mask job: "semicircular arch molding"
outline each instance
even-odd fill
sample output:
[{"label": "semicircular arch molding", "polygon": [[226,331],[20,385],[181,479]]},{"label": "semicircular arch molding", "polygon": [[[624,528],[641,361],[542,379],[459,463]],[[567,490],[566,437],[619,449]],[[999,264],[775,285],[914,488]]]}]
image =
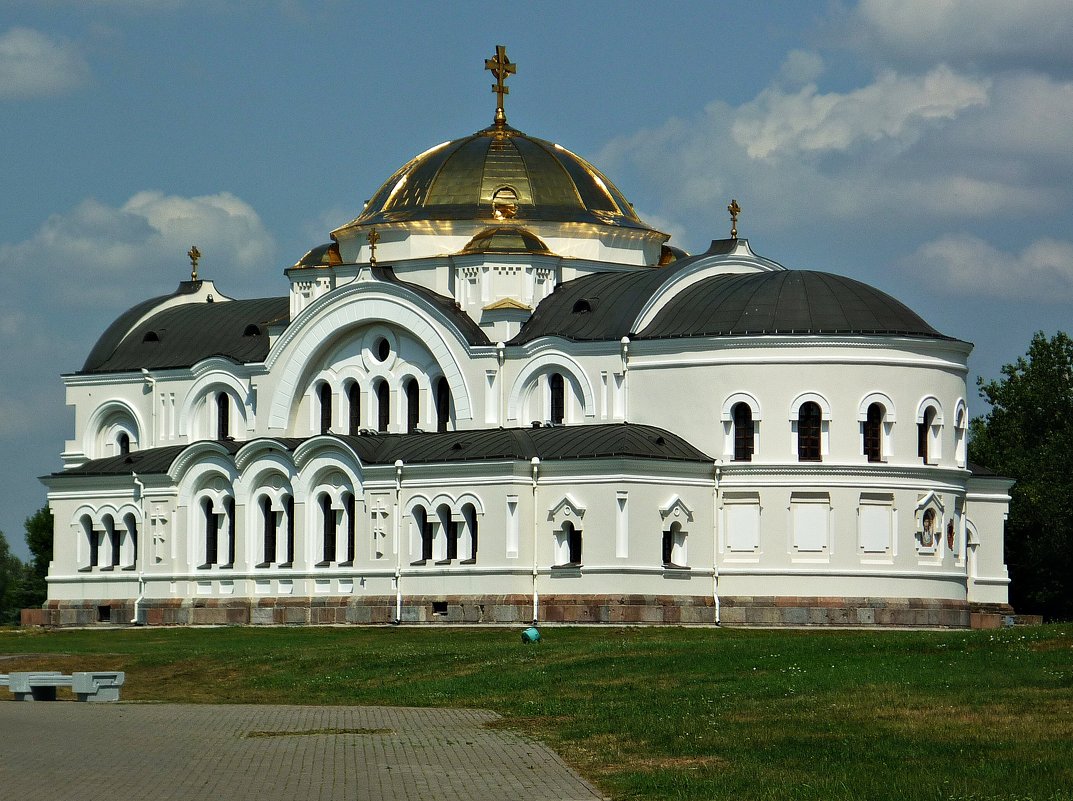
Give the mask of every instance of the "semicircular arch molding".
[{"label": "semicircular arch molding", "polygon": [[868,410],[873,403],[879,403],[884,409],[884,417],[886,421],[891,423],[896,422],[896,415],[894,401],[885,393],[876,391],[868,394],[863,397],[858,408],[858,422],[866,422],[868,418]]},{"label": "semicircular arch molding", "polygon": [[558,350],[540,355],[530,360],[522,369],[515,380],[508,397],[507,420],[517,419],[522,402],[533,388],[536,378],[543,374],[559,371],[565,373],[581,391],[585,417],[595,417],[595,406],[593,389],[583,368],[575,359]]},{"label": "semicircular arch molding", "polygon": [[761,406],[755,396],[746,392],[736,392],[729,396],[724,403],[721,410],[720,420],[723,422],[729,422],[733,421],[733,409],[740,403],[744,403],[750,408],[753,421],[761,421]]},{"label": "semicircular arch molding", "polygon": [[304,387],[299,385],[309,369],[337,339],[339,332],[379,322],[405,329],[425,345],[450,387],[458,419],[468,419],[473,417],[470,391],[456,350],[467,350],[468,344],[459,332],[441,312],[430,304],[417,307],[414,298],[392,295],[384,284],[370,291],[368,283],[361,282],[353,288],[348,285],[332,293],[332,304],[316,304],[286,330],[265,361],[269,370],[278,371],[282,378],[272,397],[269,408],[269,429],[286,429],[290,422],[291,411]]},{"label": "semicircular arch molding", "polygon": [[132,435],[132,440],[136,443],[142,442],[145,429],[141,415],[133,405],[121,398],[112,398],[100,404],[93,412],[88,420],[84,431],[82,447],[84,452],[92,458],[99,458],[104,455],[97,452],[100,436],[107,427],[124,418],[128,418],[135,430],[126,432]]},{"label": "semicircular arch molding", "polygon": [[921,399],[917,406],[916,419],[916,423],[923,423],[925,412],[928,407],[934,407],[935,411],[935,416],[932,422],[933,425],[944,425],[943,412],[943,407],[939,400],[933,395],[928,395]]},{"label": "semicircular arch molding", "polygon": [[832,416],[831,406],[827,399],[821,394],[814,392],[806,392],[800,394],[795,398],[790,407],[790,414],[789,419],[794,422],[798,419],[801,407],[808,402],[813,402],[817,404],[821,411],[821,419],[824,421],[830,421]]},{"label": "semicircular arch molding", "polygon": [[220,370],[213,370],[196,379],[187,392],[180,407],[178,430],[179,436],[193,436],[197,434],[194,417],[197,411],[211,392],[222,390],[229,394],[241,419],[242,427],[247,431],[252,431],[254,427],[253,415],[249,413],[247,402],[249,388],[239,378],[230,373]]}]

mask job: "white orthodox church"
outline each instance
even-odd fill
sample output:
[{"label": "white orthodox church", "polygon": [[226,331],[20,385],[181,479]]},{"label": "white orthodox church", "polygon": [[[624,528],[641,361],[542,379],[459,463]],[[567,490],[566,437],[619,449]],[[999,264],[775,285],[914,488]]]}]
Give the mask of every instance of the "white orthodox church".
[{"label": "white orthodox church", "polygon": [[63,470],[44,478],[56,524],[48,603],[32,617],[48,625],[237,623],[606,622],[969,626],[975,612],[1008,609],[1002,535],[1010,482],[966,463],[968,343],[939,332],[899,301],[848,276],[792,269],[759,255],[735,233],[690,256],[642,221],[608,177],[571,151],[507,125],[503,81],[514,69],[501,48],[486,64],[497,80],[498,106],[492,126],[416,155],[389,177],[360,213],[285,272],[289,285],[279,298],[233,299],[196,272],[173,293],[133,305],[102,334],[79,371],[63,376],[76,427],[63,452]]}]

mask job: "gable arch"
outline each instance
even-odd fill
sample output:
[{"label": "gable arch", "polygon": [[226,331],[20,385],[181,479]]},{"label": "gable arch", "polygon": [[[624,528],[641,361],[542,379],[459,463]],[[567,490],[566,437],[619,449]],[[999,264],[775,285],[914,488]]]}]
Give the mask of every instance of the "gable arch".
[{"label": "gable arch", "polygon": [[424,344],[451,389],[459,419],[471,419],[473,415],[471,395],[457,350],[470,347],[461,334],[432,304],[419,308],[413,298],[392,295],[388,284],[381,283],[357,282],[332,291],[330,304],[316,303],[287,328],[266,359],[266,367],[282,377],[269,403],[269,428],[286,430],[290,422],[290,412],[303,388],[299,384],[310,368],[337,340],[337,334],[377,322],[404,329]]},{"label": "gable arch", "polygon": [[826,422],[830,422],[832,415],[830,404],[824,396],[815,392],[806,392],[798,395],[791,404],[789,412],[789,419],[794,422],[798,419],[801,407],[808,402],[813,402],[817,404],[821,411],[821,419]]},{"label": "gable arch", "polygon": [[183,400],[177,428],[179,436],[203,438],[213,438],[204,436],[205,432],[199,430],[195,416],[201,411],[211,394],[221,391],[226,392],[234,403],[241,422],[241,428],[248,432],[254,429],[254,420],[247,403],[249,388],[233,374],[220,370],[213,370],[202,375],[194,381]]},{"label": "gable arch", "polygon": [[867,420],[868,410],[873,403],[878,403],[883,406],[885,413],[885,421],[891,423],[896,422],[896,415],[894,403],[890,397],[885,393],[876,391],[865,395],[860,402],[858,409],[858,422],[864,422]]},{"label": "gable arch", "polygon": [[733,419],[733,410],[736,405],[740,403],[744,403],[750,408],[753,421],[761,421],[761,407],[758,400],[752,394],[745,392],[737,392],[730,395],[725,401],[721,409],[720,418],[721,422],[731,422]]},{"label": "gable arch", "polygon": [[130,436],[132,445],[143,442],[143,434],[146,430],[141,416],[135,407],[124,399],[112,398],[101,403],[91,414],[84,431],[82,444],[83,452],[91,458],[100,458],[105,455],[102,451],[103,440],[113,429],[117,432],[122,429]]},{"label": "gable arch", "polygon": [[556,351],[543,354],[532,359],[524,366],[517,376],[508,396],[507,415],[508,420],[518,419],[522,403],[535,387],[536,381],[541,375],[557,372],[563,373],[565,378],[569,378],[580,391],[583,410],[585,417],[595,417],[594,391],[583,368],[576,360],[562,352]]},{"label": "gable arch", "polygon": [[916,423],[923,423],[926,409],[930,406],[935,408],[935,417],[931,424],[940,426],[944,424],[943,413],[943,407],[939,400],[933,395],[928,395],[921,399],[917,406],[916,415]]}]

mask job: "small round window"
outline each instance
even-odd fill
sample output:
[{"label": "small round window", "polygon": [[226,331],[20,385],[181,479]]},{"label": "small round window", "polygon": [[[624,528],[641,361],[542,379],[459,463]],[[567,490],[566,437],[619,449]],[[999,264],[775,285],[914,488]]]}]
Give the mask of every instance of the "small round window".
[{"label": "small round window", "polygon": [[391,349],[390,344],[386,338],[381,337],[377,342],[375,347],[375,351],[377,359],[382,362],[386,361],[389,357],[391,353]]}]

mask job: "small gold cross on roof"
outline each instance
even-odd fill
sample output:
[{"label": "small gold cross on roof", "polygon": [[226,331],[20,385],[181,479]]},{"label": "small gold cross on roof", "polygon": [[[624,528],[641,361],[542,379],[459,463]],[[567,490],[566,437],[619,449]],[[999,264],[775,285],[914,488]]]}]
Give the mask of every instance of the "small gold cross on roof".
[{"label": "small gold cross on roof", "polygon": [[504,108],[504,96],[509,93],[509,87],[505,86],[505,81],[509,75],[516,74],[516,65],[510,61],[506,54],[505,46],[497,45],[495,58],[485,60],[485,69],[490,71],[497,80],[492,89],[497,95],[497,104],[495,119],[495,124],[505,124],[506,120]]},{"label": "small gold cross on roof", "polygon": [[727,208],[731,215],[732,227],[731,236],[732,240],[737,238],[737,230],[736,225],[738,216],[741,211],[741,209],[735,198],[731,202]]},{"label": "small gold cross on roof", "polygon": [[201,254],[196,245],[193,245],[187,254],[191,261],[191,281],[198,281],[197,270],[198,261],[201,255]]},{"label": "small gold cross on roof", "polygon": [[376,246],[380,239],[379,233],[373,227],[366,236],[370,246],[370,257],[369,261],[370,267],[375,267],[376,263]]}]

